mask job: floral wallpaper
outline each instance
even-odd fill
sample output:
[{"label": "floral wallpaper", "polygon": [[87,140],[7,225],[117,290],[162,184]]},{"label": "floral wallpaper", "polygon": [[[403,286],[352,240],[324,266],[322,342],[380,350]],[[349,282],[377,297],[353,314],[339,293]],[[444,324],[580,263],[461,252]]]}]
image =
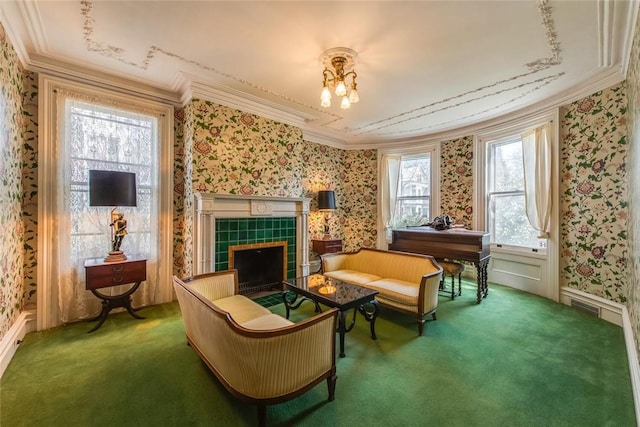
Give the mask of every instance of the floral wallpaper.
[{"label": "floral wallpaper", "polygon": [[627,102],[625,83],[599,92],[561,108],[560,138],[561,146],[560,183],[561,201],[561,285],[570,287],[618,302],[627,302],[628,288],[628,262],[629,252],[627,239],[628,211],[627,185],[628,181],[626,168],[628,151],[626,117]]},{"label": "floral wallpaper", "polygon": [[336,211],[327,214],[331,237],[345,240],[344,227],[345,217],[348,208],[346,204],[348,200],[345,195],[342,183],[347,174],[344,168],[346,154],[344,150],[306,141],[302,142],[301,159],[304,166],[304,174],[301,185],[304,190],[302,196],[312,198],[308,220],[309,224],[309,234],[311,238],[321,238],[323,234],[325,213],[317,212],[317,201],[315,197],[318,190],[334,190],[336,200]]},{"label": "floral wallpaper", "polygon": [[24,123],[22,163],[22,198],[24,229],[24,279],[23,302],[25,306],[32,306],[36,304],[37,264],[37,236],[38,214],[37,196],[38,146],[38,79],[36,74],[31,72],[24,72],[24,79],[23,108]]},{"label": "floral wallpaper", "polygon": [[185,263],[185,259],[192,259],[193,253],[191,234],[184,231],[191,229],[192,193],[190,184],[192,129],[191,122],[185,121],[185,116],[189,114],[190,106],[174,110],[174,130],[175,134],[174,145],[174,176],[173,199],[173,230],[174,234],[173,255],[173,273],[179,277],[187,277],[193,275],[191,263]]},{"label": "floral wallpaper", "polygon": [[628,167],[628,182],[637,184],[629,186],[628,192],[629,204],[628,237],[630,258],[628,262],[629,277],[627,281],[628,285],[628,308],[636,342],[636,348],[640,348],[640,187],[637,183],[640,183],[640,20],[637,20],[635,35],[630,56],[627,79],[628,107],[627,111],[629,148],[627,163]]},{"label": "floral wallpaper", "polygon": [[1,179],[0,184],[0,223],[6,232],[0,234],[0,340],[5,335],[20,313],[23,305],[23,264],[24,228],[22,214],[22,154],[24,126],[24,118],[22,109],[24,85],[23,71],[15,51],[8,40],[3,27],[0,24],[0,79],[2,83],[0,95],[0,175]]},{"label": "floral wallpaper", "polygon": [[343,251],[354,251],[362,247],[376,247],[377,237],[377,150],[351,150],[346,152],[344,168],[344,175],[340,176],[344,187],[343,192],[344,214],[340,219],[344,232],[344,238]]},{"label": "floral wallpaper", "polygon": [[473,188],[474,184],[473,173],[473,135],[461,138],[442,142],[441,147],[440,183],[441,213],[451,216],[456,224],[465,224],[469,229],[473,225]]},{"label": "floral wallpaper", "polygon": [[[344,250],[354,250],[362,246],[374,246],[376,238],[376,153],[372,150],[344,150],[304,141],[301,129],[223,106],[204,100],[194,99],[183,109],[176,111],[176,147],[174,201],[174,223],[176,227],[174,239],[174,272],[178,275],[189,275],[193,271],[190,262],[192,258],[192,197],[194,192],[287,197],[314,197],[318,190],[331,189],[336,193],[337,210],[328,216],[332,235],[344,239]],[[315,212],[315,200],[311,206],[309,224],[311,238],[321,235],[325,217]]]},{"label": "floral wallpaper", "polygon": [[193,100],[193,118],[195,122],[193,140],[193,166],[192,183],[194,191],[210,193],[291,197],[299,197],[303,195],[301,183],[303,175],[302,162],[299,161],[302,151],[302,131],[297,128],[267,120],[251,114],[219,106],[208,101]]}]

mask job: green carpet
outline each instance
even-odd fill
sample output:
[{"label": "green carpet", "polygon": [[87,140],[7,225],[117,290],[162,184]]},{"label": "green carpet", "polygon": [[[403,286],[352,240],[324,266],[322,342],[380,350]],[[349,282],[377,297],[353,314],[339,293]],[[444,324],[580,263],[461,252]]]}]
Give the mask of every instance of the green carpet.
[{"label": "green carpet", "polygon": [[[490,286],[489,298],[476,306],[474,287],[464,282],[463,295],[454,301],[440,295],[437,321],[428,321],[423,336],[418,338],[414,319],[383,308],[376,324],[377,341],[370,340],[368,325],[359,314],[355,329],[346,335],[346,357],[337,359],[336,401],[328,402],[325,382],[294,400],[267,408],[268,423],[275,426],[544,426],[636,426],[633,401],[622,329],[560,304],[501,286]],[[232,398],[187,345],[177,302],[141,309],[146,320],[137,320],[125,313],[112,314],[98,332],[86,334],[93,324],[83,322],[27,335],[0,382],[0,426],[254,426],[257,421],[255,408]],[[291,315],[295,321],[313,313],[313,304],[307,303]],[[284,313],[282,304],[269,308],[276,313]]]}]

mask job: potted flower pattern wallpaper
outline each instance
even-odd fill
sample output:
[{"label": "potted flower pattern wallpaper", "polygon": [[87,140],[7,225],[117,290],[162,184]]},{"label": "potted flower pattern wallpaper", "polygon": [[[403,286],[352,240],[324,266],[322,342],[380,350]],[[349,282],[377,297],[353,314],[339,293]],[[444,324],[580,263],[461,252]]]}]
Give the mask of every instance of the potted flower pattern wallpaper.
[{"label": "potted flower pattern wallpaper", "polygon": [[[192,99],[182,108],[175,110],[174,171],[174,274],[189,275],[192,270],[192,197],[195,192],[313,198],[318,190],[335,190],[338,208],[330,217],[332,235],[344,239],[344,249],[350,251],[363,247],[375,247],[377,239],[378,152],[374,149],[346,150],[306,141],[301,129],[200,99]],[[640,322],[638,248],[638,231],[640,224],[638,189],[640,162],[639,158],[640,76],[640,32],[636,31],[627,81],[599,91],[561,108],[560,210],[561,214],[561,284],[628,305],[638,338]],[[6,333],[24,308],[36,304],[37,226],[37,75],[23,69],[13,48],[0,27],[0,78],[2,85],[0,100],[0,176],[1,211],[3,226],[13,231],[0,236],[0,340]],[[473,135],[462,135],[458,138],[441,142],[441,210],[460,222],[471,223],[473,216]],[[312,201],[309,229],[311,237],[321,235],[323,220]]]}]

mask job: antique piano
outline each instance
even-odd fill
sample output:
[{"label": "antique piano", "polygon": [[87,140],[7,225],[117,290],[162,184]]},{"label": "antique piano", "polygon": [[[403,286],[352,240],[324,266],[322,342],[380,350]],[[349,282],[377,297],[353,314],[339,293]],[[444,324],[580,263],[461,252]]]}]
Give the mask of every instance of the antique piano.
[{"label": "antique piano", "polygon": [[447,258],[451,260],[472,262],[477,268],[477,304],[488,295],[487,268],[490,257],[490,234],[484,231],[467,230],[462,228],[453,228],[446,230],[437,230],[424,226],[392,230],[392,242],[389,246],[389,250],[417,253],[429,255],[439,259]]}]

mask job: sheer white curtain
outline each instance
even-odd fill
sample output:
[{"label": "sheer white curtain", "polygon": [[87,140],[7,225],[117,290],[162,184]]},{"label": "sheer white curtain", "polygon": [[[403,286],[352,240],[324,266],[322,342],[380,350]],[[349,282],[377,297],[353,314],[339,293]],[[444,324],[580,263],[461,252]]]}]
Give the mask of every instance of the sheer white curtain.
[{"label": "sheer white curtain", "polygon": [[545,239],[549,237],[552,202],[551,176],[552,160],[551,156],[552,150],[551,142],[552,128],[551,123],[548,123],[522,134],[523,163],[524,171],[526,213],[531,226],[540,232],[538,238]]},{"label": "sheer white curtain", "polygon": [[[100,300],[85,289],[84,261],[90,258],[103,258],[110,249],[110,207],[88,207],[88,173],[90,169],[136,172],[137,190],[137,207],[118,207],[128,221],[127,233],[121,248],[126,254],[143,254],[147,259],[147,279],[133,296],[134,307],[155,303],[158,290],[158,273],[159,246],[158,242],[159,194],[159,150],[157,117],[114,105],[104,105],[103,101],[71,92],[57,91],[56,100],[58,114],[55,163],[57,182],[50,184],[55,191],[52,235],[54,240],[52,248],[56,253],[54,266],[60,316],[63,323],[94,316],[101,310]],[[132,285],[102,289],[105,294],[121,293]]]},{"label": "sheer white curtain", "polygon": [[381,211],[385,234],[386,243],[391,243],[391,230],[395,214],[400,176],[401,156],[388,154],[383,154],[381,159],[382,171],[381,187],[382,201]]}]

